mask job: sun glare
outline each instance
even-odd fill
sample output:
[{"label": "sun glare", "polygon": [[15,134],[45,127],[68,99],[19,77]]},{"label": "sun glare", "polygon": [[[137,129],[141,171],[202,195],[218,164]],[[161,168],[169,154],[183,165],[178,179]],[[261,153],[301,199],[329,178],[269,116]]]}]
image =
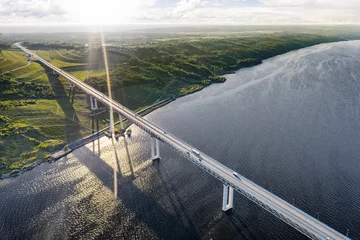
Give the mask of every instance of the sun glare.
[{"label": "sun glare", "polygon": [[73,1],[67,0],[63,2],[63,6],[68,12],[70,18],[75,20],[76,22],[80,22],[88,24],[117,24],[126,22],[130,19],[139,14],[140,10],[153,5],[156,2],[152,0],[135,0],[127,1],[119,0],[121,1],[113,0],[91,1]]}]

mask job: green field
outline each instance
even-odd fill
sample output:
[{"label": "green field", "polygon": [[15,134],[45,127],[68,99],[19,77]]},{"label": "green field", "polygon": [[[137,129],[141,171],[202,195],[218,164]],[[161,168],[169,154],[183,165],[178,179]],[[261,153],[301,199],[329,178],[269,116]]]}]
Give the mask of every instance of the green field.
[{"label": "green field", "polygon": [[[238,34],[219,36],[175,38],[154,40],[146,45],[112,46],[108,48],[108,58],[113,89],[116,100],[133,110],[140,110],[160,100],[178,97],[198,91],[211,84],[226,81],[220,75],[232,72],[240,68],[259,64],[264,59],[296,49],[321,43],[341,40],[336,37],[311,34],[264,33]],[[67,144],[92,132],[88,97],[77,89],[75,95],[71,94],[68,81],[53,75],[36,62],[28,62],[25,54],[14,47],[1,50],[0,61],[0,133],[0,173],[8,172],[14,169],[25,167],[36,159],[42,159]],[[52,43],[36,43],[28,46],[40,56],[85,82],[105,93],[107,92],[103,57],[100,47],[85,48],[79,45]],[[107,112],[100,119],[101,127],[106,127]]]},{"label": "green field", "polygon": [[0,64],[0,73],[5,73],[12,70],[26,65],[27,63],[27,61],[25,55],[26,54],[19,50],[13,50],[9,51],[2,51],[2,53],[1,55],[5,61],[1,61]]},{"label": "green field", "polygon": [[[78,91],[73,99],[69,96],[70,90],[68,81],[62,78],[55,77],[44,69],[39,63],[33,62],[28,64],[26,55],[16,49],[11,49],[2,50],[0,61],[0,71],[5,74],[0,76],[0,173],[8,172],[12,170],[29,166],[35,159],[43,159],[55,151],[63,148],[65,144],[71,142],[91,133],[91,119],[89,116],[91,112],[88,107],[87,96]],[[83,71],[75,72],[79,78],[83,80],[89,76],[95,76],[104,75],[103,71]],[[62,66],[73,66],[73,63],[66,63]],[[62,63],[59,59],[53,59],[57,63]],[[107,125],[100,122],[100,126],[104,127]]]}]

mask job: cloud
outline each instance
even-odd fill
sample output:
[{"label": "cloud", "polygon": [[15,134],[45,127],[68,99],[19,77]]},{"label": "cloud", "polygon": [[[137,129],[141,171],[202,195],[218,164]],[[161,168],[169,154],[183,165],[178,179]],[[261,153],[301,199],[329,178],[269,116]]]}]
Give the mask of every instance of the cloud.
[{"label": "cloud", "polygon": [[271,7],[294,7],[305,6],[309,6],[313,5],[317,3],[317,0],[259,0],[259,2],[262,6]]},{"label": "cloud", "polygon": [[342,1],[334,0],[259,0],[259,7],[267,8],[273,12],[278,14],[280,20],[287,23],[291,22],[298,23],[360,23],[360,15],[357,13],[360,12],[360,2],[357,0],[340,0]]},{"label": "cloud", "polygon": [[307,23],[360,23],[360,1],[356,0],[344,0],[340,1],[336,0],[259,0],[255,2],[254,0],[215,0],[213,1],[196,1],[198,4],[194,7],[187,1],[179,1],[188,3],[189,8],[181,12],[180,17],[176,20],[180,21],[195,22],[231,23],[272,24]]},{"label": "cloud", "polygon": [[68,11],[67,15],[70,21],[85,23],[90,24],[106,24],[121,23],[125,21],[129,21],[135,16],[140,13],[152,8],[156,2],[156,0],[95,0],[97,1],[89,0],[62,0],[62,4]]},{"label": "cloud", "polygon": [[202,8],[208,5],[208,1],[196,0],[179,0],[173,7],[159,8],[159,7],[146,10],[146,11],[136,15],[133,19],[143,21],[165,21],[170,22],[172,21],[185,20],[193,17],[193,12],[197,9]]},{"label": "cloud", "polygon": [[53,0],[46,1],[42,0],[32,0],[28,1],[24,0],[0,0],[0,16],[4,17],[5,16],[10,16],[15,18],[18,17],[25,18],[29,17],[30,18],[42,18],[53,15],[63,15],[67,12],[62,8],[60,3]]},{"label": "cloud", "polygon": [[174,18],[178,19],[189,13],[193,10],[200,7],[204,6],[205,3],[207,3],[200,0],[180,0],[176,5],[171,14],[171,17]]},{"label": "cloud", "polygon": [[0,23],[61,23],[113,24],[133,22],[140,23],[202,23],[253,23],[264,24],[268,23],[275,24],[280,23],[284,24],[291,23],[360,23],[360,0],[354,0],[238,0],[177,0],[171,3],[158,0],[48,0],[0,0]]},{"label": "cloud", "polygon": [[360,8],[360,2],[357,0],[303,0],[259,0],[260,5],[268,7],[306,7],[310,9],[322,8],[323,9],[336,9],[339,11],[346,9]]}]

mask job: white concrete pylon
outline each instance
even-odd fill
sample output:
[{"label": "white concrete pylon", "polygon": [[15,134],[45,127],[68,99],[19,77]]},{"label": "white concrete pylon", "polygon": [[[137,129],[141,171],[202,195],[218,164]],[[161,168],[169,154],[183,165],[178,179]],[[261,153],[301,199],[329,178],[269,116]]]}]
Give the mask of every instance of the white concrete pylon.
[{"label": "white concrete pylon", "polygon": [[223,203],[222,210],[225,211],[226,211],[233,208],[233,196],[234,190],[233,188],[229,186],[224,184],[223,195]]},{"label": "white concrete pylon", "polygon": [[94,98],[94,105],[95,109],[98,109],[98,106],[97,99]]},{"label": "white concrete pylon", "polygon": [[157,139],[155,139],[156,147],[156,156],[154,156],[158,159],[160,159],[160,155],[159,140]]},{"label": "white concrete pylon", "polygon": [[114,123],[113,110],[111,106],[110,111],[110,122],[109,131],[110,135],[112,135],[113,137],[114,133]]},{"label": "white concrete pylon", "polygon": [[123,130],[124,128],[123,124],[123,120],[121,115],[119,112],[119,117],[121,129]]},{"label": "white concrete pylon", "polygon": [[152,160],[159,160],[160,158],[160,154],[159,143],[158,139],[157,139],[153,137],[151,137],[151,156]]},{"label": "white concrete pylon", "polygon": [[92,111],[94,108],[93,99],[90,95],[90,105]]},{"label": "white concrete pylon", "polygon": [[90,102],[91,110],[97,110],[98,108],[97,99],[96,99],[91,96],[90,97]]}]

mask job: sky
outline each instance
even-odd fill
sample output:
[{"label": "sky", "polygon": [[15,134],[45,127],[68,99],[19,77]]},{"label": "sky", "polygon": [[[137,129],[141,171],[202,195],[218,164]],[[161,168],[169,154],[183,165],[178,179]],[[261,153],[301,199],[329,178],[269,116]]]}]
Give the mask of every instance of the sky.
[{"label": "sky", "polygon": [[126,24],[130,23],[163,24],[202,23],[207,24],[228,23],[251,24],[305,24],[360,23],[360,0],[0,0],[0,25],[29,25],[64,24]]}]

